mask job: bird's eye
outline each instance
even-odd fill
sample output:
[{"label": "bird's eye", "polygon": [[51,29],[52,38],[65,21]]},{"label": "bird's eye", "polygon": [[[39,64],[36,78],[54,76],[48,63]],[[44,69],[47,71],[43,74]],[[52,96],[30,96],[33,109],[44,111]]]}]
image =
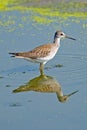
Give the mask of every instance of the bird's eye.
[{"label": "bird's eye", "polygon": [[63,33],[61,33],[61,36],[63,36]]}]

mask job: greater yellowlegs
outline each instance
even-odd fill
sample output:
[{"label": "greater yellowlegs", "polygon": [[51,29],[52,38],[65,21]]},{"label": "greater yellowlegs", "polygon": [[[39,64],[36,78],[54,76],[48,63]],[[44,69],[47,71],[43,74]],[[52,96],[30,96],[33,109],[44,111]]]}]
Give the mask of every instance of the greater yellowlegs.
[{"label": "greater yellowlegs", "polygon": [[37,63],[40,63],[40,71],[41,75],[45,74],[43,73],[44,65],[45,64],[54,57],[58,50],[60,46],[60,39],[63,38],[68,38],[73,40],[77,40],[73,38],[66,35],[64,32],[60,31],[56,31],[54,36],[54,40],[53,43],[50,43],[39,46],[30,51],[26,52],[22,52],[12,53],[8,53],[10,54],[14,55],[12,56],[18,58],[23,58],[29,61]]}]

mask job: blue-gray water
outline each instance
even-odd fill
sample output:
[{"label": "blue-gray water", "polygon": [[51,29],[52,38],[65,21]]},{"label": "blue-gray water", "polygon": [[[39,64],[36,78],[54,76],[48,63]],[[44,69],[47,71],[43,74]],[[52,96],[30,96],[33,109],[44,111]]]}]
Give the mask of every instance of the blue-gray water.
[{"label": "blue-gray water", "polygon": [[[59,130],[57,129],[65,130],[63,129],[72,130],[77,130],[77,129],[81,130],[87,128],[87,118],[86,114],[87,108],[87,28],[86,30],[87,24],[87,20],[78,18],[71,17],[63,22],[58,22],[60,18],[56,18],[55,22],[48,24],[40,24],[36,23],[30,19],[31,15],[32,14],[28,12],[13,11],[9,12],[0,12],[0,70],[0,129],[3,130],[20,130],[18,129],[25,130],[35,130],[33,129],[40,130],[54,130],[52,129]],[[59,102],[57,98],[55,93],[44,93],[29,91],[31,92],[16,93],[12,93],[13,90],[18,88],[19,86],[23,85],[39,75],[39,65],[25,61],[26,60],[12,58],[7,52],[23,51],[27,51],[39,45],[54,41],[53,40],[53,37],[56,30],[60,30],[60,29],[70,36],[72,36],[78,40],[74,41],[67,39],[61,40],[61,46],[55,58],[45,65],[45,74],[51,76],[56,79],[61,86],[62,90],[65,95],[77,90],[79,90],[79,92],[71,96],[67,102],[63,103]],[[28,17],[27,21],[22,20],[23,16]]]}]

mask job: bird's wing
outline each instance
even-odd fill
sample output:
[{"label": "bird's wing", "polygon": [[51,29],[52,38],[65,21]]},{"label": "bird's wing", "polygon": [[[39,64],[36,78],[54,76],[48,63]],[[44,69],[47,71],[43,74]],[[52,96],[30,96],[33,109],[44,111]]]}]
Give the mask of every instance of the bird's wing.
[{"label": "bird's wing", "polygon": [[37,47],[34,49],[28,52],[24,52],[14,53],[9,53],[12,54],[13,56],[20,57],[30,58],[34,59],[47,56],[49,53],[50,53],[52,44],[47,44]]}]

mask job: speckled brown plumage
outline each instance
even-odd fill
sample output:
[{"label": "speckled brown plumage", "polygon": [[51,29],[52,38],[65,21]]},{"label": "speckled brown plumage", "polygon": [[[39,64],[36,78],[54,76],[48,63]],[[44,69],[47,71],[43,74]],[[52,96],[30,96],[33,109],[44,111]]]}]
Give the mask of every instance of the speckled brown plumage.
[{"label": "speckled brown plumage", "polygon": [[[53,48],[53,44],[47,44],[37,47],[34,49],[30,51],[26,52],[10,53],[9,54],[15,55],[13,56],[18,56],[30,58],[34,59],[47,56],[47,54],[48,56],[52,49]],[[54,46],[55,48],[57,45]]]}]

